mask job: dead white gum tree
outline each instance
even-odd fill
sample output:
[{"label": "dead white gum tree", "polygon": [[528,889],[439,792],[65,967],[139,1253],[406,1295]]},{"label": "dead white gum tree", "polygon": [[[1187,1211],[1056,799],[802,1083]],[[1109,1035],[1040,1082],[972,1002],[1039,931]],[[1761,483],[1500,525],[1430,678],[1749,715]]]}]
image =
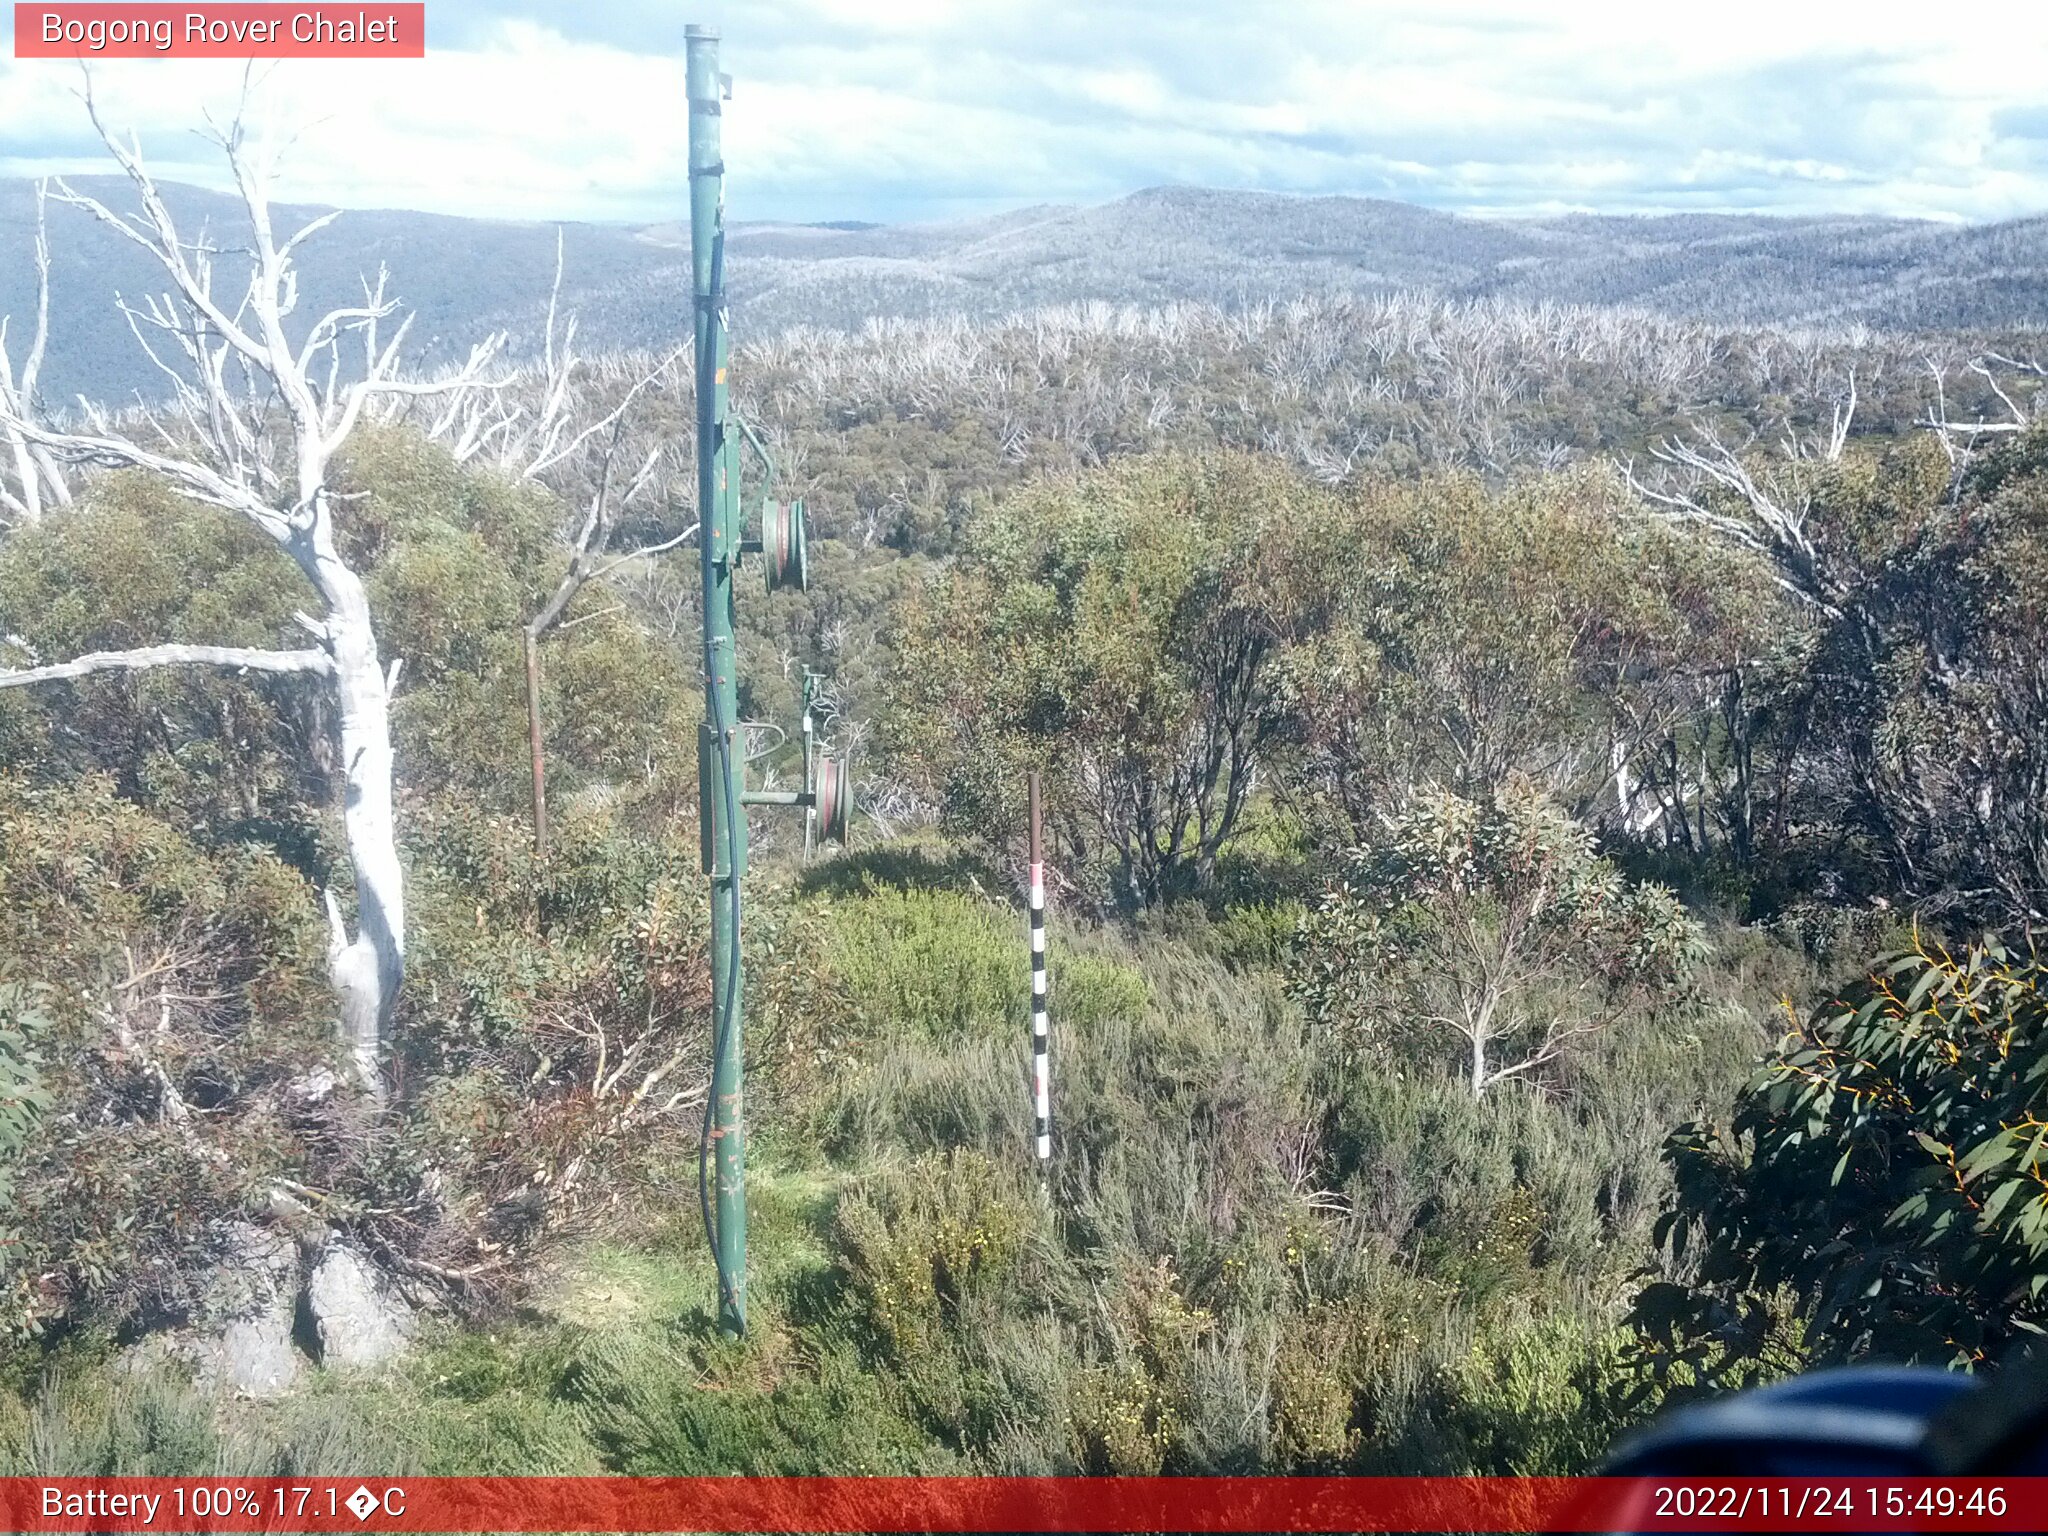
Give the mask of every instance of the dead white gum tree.
[{"label": "dead white gum tree", "polygon": [[1823,471],[1841,462],[1858,404],[1856,374],[1850,371],[1845,391],[1832,400],[1828,434],[1802,437],[1787,427],[1779,455],[1768,459],[1749,454],[1753,442],[1733,447],[1704,425],[1689,439],[1670,438],[1650,451],[1667,472],[1660,482],[1639,479],[1631,462],[1622,468],[1629,487],[1669,521],[1696,528],[1762,557],[1773,581],[1797,603],[1830,619],[1841,619],[1845,582],[1815,538],[1811,524]]},{"label": "dead white gum tree", "polygon": [[[1945,364],[1931,357],[1925,363],[1932,377],[1935,398],[1927,417],[1917,425],[1935,431],[1952,469],[1951,497],[1959,496],[1965,474],[1979,453],[2003,436],[2021,434],[2035,429],[2048,411],[2048,367],[2035,358],[2022,359],[1988,351],[1969,360],[1966,367],[1997,400],[2005,413],[2000,420],[1958,420],[1950,414]],[[2006,384],[2000,384],[1999,374],[2006,374]]]},{"label": "dead white gum tree", "polygon": [[48,339],[50,261],[46,220],[48,183],[37,184],[34,259],[37,277],[37,304],[33,328],[17,371],[9,350],[9,326],[5,317],[0,317],[0,445],[6,452],[0,459],[0,518],[19,526],[38,523],[47,507],[67,505],[71,497],[61,465],[49,451],[6,421],[39,418],[38,379]]},{"label": "dead white gum tree", "polygon": [[[0,687],[16,687],[113,671],[196,665],[307,675],[331,691],[339,726],[345,840],[353,876],[354,932],[332,887],[323,892],[331,931],[328,958],[346,1048],[363,1091],[381,1101],[383,1040],[403,975],[406,936],[403,880],[395,840],[390,702],[400,663],[382,658],[363,578],[338,548],[331,474],[337,456],[367,414],[403,397],[435,396],[455,400],[499,386],[482,376],[504,339],[496,336],[473,349],[464,367],[426,380],[401,370],[410,317],[380,330],[398,311],[381,272],[358,304],[332,310],[303,325],[293,319],[300,295],[292,256],[338,214],[326,213],[280,241],[271,223],[269,155],[247,145],[241,120],[212,135],[226,156],[248,220],[247,246],[225,246],[181,234],[133,139],[123,144],[104,125],[87,89],[86,110],[131,185],[140,211],[126,215],[57,180],[50,195],[87,213],[152,257],[170,287],[137,303],[115,297],[140,347],[167,379],[168,404],[118,418],[81,400],[75,421],[59,428],[40,418],[17,388],[0,395],[0,442],[20,443],[60,464],[144,469],[187,497],[248,520],[290,555],[317,601],[297,617],[313,643],[291,651],[166,643],[0,672]],[[246,263],[246,285],[232,291],[217,270],[217,259],[231,255]]]}]

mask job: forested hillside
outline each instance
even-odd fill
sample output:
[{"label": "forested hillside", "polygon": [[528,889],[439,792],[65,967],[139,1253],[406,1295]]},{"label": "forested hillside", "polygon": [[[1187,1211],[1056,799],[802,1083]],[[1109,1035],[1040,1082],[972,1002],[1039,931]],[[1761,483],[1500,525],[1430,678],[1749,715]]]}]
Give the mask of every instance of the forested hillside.
[{"label": "forested hillside", "polygon": [[[1974,227],[1892,219],[1716,216],[1487,220],[1372,199],[1157,187],[1096,207],[1039,207],[945,225],[849,226],[748,223],[736,208],[729,273],[737,334],[762,338],[794,326],[856,331],[872,320],[1002,319],[1025,309],[1093,303],[1149,307],[1194,301],[1231,310],[1299,297],[1379,299],[1394,295],[1546,305],[1622,306],[1673,319],[1729,326],[1864,326],[1883,331],[1996,330],[2048,324],[2048,220],[2024,219]],[[311,291],[344,296],[381,263],[415,312],[422,361],[446,361],[487,330],[508,329],[520,354],[538,353],[556,255],[557,227],[385,210],[348,210],[331,238],[299,255]],[[160,396],[162,383],[106,301],[109,292],[149,293],[157,282],[143,253],[69,208],[57,208],[53,298],[65,340],[46,379],[51,398]],[[687,228],[561,225],[564,299],[596,348],[659,347],[680,334],[687,281]],[[25,314],[32,299],[33,184],[0,181],[0,314]],[[241,215],[232,196],[167,184],[163,195],[183,228],[233,228]],[[79,177],[78,186],[120,204],[126,194],[118,178]],[[318,210],[280,207],[279,218],[300,222]]]},{"label": "forested hillside", "polygon": [[[735,398],[814,517],[809,591],[764,592],[749,565],[738,606],[743,715],[787,726],[807,668],[825,673],[825,741],[856,764],[853,846],[805,859],[793,819],[760,813],[746,897],[753,1315],[743,1340],[720,1336],[696,1202],[709,1044],[708,917],[695,793],[701,684],[688,373],[650,336],[567,331],[592,264],[517,372],[487,350],[436,374],[433,321],[405,372],[386,311],[325,276],[386,254],[342,221],[304,244],[304,309],[274,263],[186,359],[184,392],[159,414],[43,411],[13,371],[0,402],[0,1462],[35,1472],[1575,1472],[1664,1401],[1833,1359],[1892,1354],[1986,1370],[2040,1325],[2048,1182],[2039,1158],[2044,1015],[2031,936],[2048,902],[2048,443],[2027,336],[1733,326],[1581,304],[1302,292],[1266,273],[1225,304],[1087,305],[775,332],[736,317]],[[1028,772],[1045,776],[1057,1153],[1043,1182],[1031,1162],[1022,811]],[[1762,272],[1796,236],[1808,251],[1949,250],[1916,226],[1742,227],[1707,231]],[[1452,221],[1473,268],[1618,239],[1599,223],[1516,229]],[[755,233],[757,271],[810,240],[890,248],[900,232]],[[546,288],[553,234],[528,231],[539,289],[479,279],[510,314]],[[755,782],[789,782],[794,747],[752,731]],[[1647,255],[1625,298],[1688,290]],[[53,218],[53,289],[82,257]],[[1137,199],[1162,231],[1198,202]]]}]

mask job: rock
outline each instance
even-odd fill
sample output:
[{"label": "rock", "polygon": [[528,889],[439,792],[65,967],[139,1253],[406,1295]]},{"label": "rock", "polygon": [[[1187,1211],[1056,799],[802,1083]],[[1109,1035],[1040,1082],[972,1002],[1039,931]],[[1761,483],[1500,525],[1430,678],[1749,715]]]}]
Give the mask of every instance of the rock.
[{"label": "rock", "polygon": [[220,1226],[221,1261],[209,1279],[190,1323],[167,1337],[161,1352],[191,1365],[199,1381],[223,1385],[252,1397],[276,1397],[296,1384],[308,1363],[292,1339],[301,1271],[297,1246],[286,1236],[248,1222],[233,1221]]},{"label": "rock", "polygon": [[323,1247],[315,1263],[307,1291],[307,1302],[317,1336],[322,1363],[329,1366],[368,1366],[382,1364],[402,1354],[409,1347],[416,1325],[414,1310],[367,1258],[343,1241],[331,1240]]},{"label": "rock", "polygon": [[292,1080],[288,1085],[288,1092],[294,1101],[308,1107],[325,1104],[333,1097],[340,1085],[340,1079],[332,1070],[322,1066]]}]

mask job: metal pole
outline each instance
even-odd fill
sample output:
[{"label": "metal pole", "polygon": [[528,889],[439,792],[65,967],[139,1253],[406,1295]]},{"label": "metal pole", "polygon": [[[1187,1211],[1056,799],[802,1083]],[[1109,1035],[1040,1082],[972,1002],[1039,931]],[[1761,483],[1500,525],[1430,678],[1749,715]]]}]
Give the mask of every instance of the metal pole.
[{"label": "metal pole", "polygon": [[745,1327],[746,1212],[740,947],[740,888],[746,865],[746,821],[740,802],[743,767],[739,735],[732,583],[742,534],[731,477],[736,444],[726,438],[728,345],[723,272],[723,181],[719,33],[713,28],[693,24],[686,29],[699,507],[705,647],[705,736],[700,791],[709,810],[714,1058],[707,1133],[715,1176],[715,1220],[711,1225],[719,1282],[719,1322],[726,1331],[739,1334]]},{"label": "metal pole", "polygon": [[1029,886],[1032,1005],[1033,1093],[1036,1155],[1042,1171],[1048,1167],[1051,1154],[1049,1081],[1049,1026],[1047,1000],[1044,875],[1041,828],[1040,775],[1034,771],[1029,776]]}]

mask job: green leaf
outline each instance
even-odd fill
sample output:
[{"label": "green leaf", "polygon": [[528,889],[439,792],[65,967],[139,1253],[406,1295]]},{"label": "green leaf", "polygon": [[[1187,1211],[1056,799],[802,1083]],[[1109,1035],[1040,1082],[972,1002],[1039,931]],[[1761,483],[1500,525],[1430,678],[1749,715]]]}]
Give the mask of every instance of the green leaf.
[{"label": "green leaf", "polygon": [[1999,1184],[1985,1202],[1979,1221],[1987,1226],[1996,1220],[1999,1214],[2018,1192],[2030,1182],[2022,1179],[2010,1179]]}]

